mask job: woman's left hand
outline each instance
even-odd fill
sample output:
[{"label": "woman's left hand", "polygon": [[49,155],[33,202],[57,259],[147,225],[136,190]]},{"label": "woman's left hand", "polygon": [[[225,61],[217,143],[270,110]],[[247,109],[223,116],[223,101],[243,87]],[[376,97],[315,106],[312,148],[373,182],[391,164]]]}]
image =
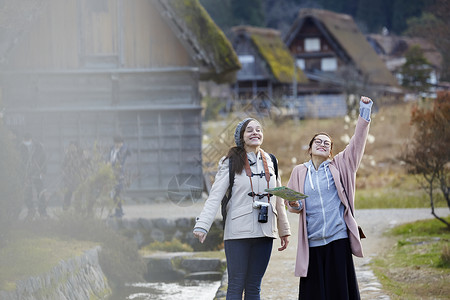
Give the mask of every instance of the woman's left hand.
[{"label": "woman's left hand", "polygon": [[361,100],[362,102],[366,104],[367,104],[371,102],[373,101],[369,98],[370,97],[363,96],[362,95]]},{"label": "woman's left hand", "polygon": [[277,251],[282,251],[286,249],[289,243],[289,236],[284,236],[280,238],[281,240],[281,247],[277,249],[279,250]]}]

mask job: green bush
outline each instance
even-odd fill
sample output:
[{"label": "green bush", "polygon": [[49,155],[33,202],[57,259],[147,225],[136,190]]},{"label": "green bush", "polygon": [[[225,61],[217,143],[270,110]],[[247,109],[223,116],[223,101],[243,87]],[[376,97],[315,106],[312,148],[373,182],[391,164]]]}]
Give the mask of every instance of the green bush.
[{"label": "green bush", "polygon": [[441,260],[440,267],[449,268],[450,268],[450,248],[448,244],[447,244],[443,246],[441,256]]},{"label": "green bush", "polygon": [[204,118],[206,121],[211,120],[216,120],[218,116],[220,111],[224,109],[226,105],[224,100],[221,100],[217,98],[209,97],[207,96],[202,99],[203,105],[205,107],[204,112]]},{"label": "green bush", "polygon": [[[105,162],[96,146],[93,147],[90,157],[86,160],[86,163],[80,163],[77,165],[84,165],[84,167],[78,171],[84,176],[78,176],[82,179],[74,192],[72,203],[73,208],[76,214],[87,217],[91,217],[97,214],[102,215],[105,210],[107,211],[111,210],[115,205],[111,196],[111,192],[116,184],[116,180],[113,169],[110,164]],[[82,157],[79,159],[86,159]]]},{"label": "green bush", "polygon": [[141,251],[148,252],[158,251],[173,252],[192,252],[193,248],[187,244],[183,243],[177,239],[175,238],[170,241],[166,241],[162,242],[157,241],[153,242],[148,245],[143,247]]},{"label": "green bush", "polygon": [[20,163],[19,156],[14,144],[13,135],[2,125],[0,119],[0,203],[0,246],[8,240],[8,234],[11,228],[18,218],[23,202],[23,195],[20,172]]},{"label": "green bush", "polygon": [[38,237],[39,236],[45,236],[53,238],[71,239],[81,241],[90,241],[96,243],[101,246],[101,251],[99,257],[101,267],[110,284],[113,289],[128,282],[137,282],[143,280],[145,269],[145,264],[138,251],[138,247],[134,241],[118,233],[111,228],[102,220],[90,217],[85,217],[69,212],[64,212],[56,219],[40,220],[30,223],[23,223],[20,228],[22,232],[26,232],[28,236]]}]

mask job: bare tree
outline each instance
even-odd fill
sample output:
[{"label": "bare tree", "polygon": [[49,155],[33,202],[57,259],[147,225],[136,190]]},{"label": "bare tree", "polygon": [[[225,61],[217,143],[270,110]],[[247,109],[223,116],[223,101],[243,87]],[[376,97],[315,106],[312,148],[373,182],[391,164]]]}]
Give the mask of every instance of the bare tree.
[{"label": "bare tree", "polygon": [[431,108],[420,108],[416,105],[412,111],[411,125],[415,128],[412,140],[409,142],[400,158],[407,164],[410,173],[418,175],[422,179],[421,184],[428,194],[431,208],[431,212],[433,216],[445,224],[450,230],[450,223],[443,218],[437,216],[434,209],[435,205],[434,194],[435,189],[440,190],[450,210],[449,188],[450,172],[450,114],[450,92],[441,92],[433,102]]}]

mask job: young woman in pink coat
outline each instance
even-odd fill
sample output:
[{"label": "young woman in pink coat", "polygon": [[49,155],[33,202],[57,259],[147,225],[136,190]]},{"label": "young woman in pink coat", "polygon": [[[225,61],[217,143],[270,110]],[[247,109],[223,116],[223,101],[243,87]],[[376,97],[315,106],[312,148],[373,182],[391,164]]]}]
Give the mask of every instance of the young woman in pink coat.
[{"label": "young woman in pink coat", "polygon": [[288,187],[299,192],[306,194],[307,198],[298,202],[285,202],[290,212],[299,214],[299,232],[295,275],[300,277],[299,299],[334,299],[360,299],[359,292],[352,255],[363,256],[361,243],[357,224],[353,215],[356,173],[363,155],[369,128],[371,108],[373,103],[369,97],[361,97],[360,106],[360,113],[354,134],[346,148],[333,158],[332,153],[333,144],[330,136],[326,133],[318,133],[314,135],[309,144],[308,152],[311,158],[308,162],[296,166],[292,171]]}]

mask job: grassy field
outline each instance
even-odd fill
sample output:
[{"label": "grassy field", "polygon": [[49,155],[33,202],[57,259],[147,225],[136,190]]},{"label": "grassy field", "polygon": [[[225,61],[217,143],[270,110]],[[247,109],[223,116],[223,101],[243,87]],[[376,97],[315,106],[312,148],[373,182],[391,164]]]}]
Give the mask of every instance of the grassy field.
[{"label": "grassy field", "polygon": [[25,274],[28,276],[36,276],[48,272],[61,261],[73,258],[79,256],[86,250],[94,248],[97,244],[92,242],[88,242],[76,240],[65,240],[58,238],[38,237],[31,237],[16,239],[5,247],[0,248],[0,290],[10,291],[15,289],[15,285],[16,281],[23,278]]},{"label": "grassy field", "polygon": [[[420,187],[416,178],[406,173],[405,167],[398,157],[411,136],[410,119],[411,103],[405,103],[396,105],[382,107],[372,114],[372,120],[365,152],[362,162],[357,174],[357,208],[396,208],[429,207],[428,197]],[[337,153],[343,149],[352,135],[355,127],[354,122],[346,122],[345,117],[331,119],[285,120],[285,121],[266,119],[260,120],[264,128],[264,136],[263,149],[268,152],[274,153],[279,161],[279,171],[281,175],[283,184],[287,184],[292,168],[296,165],[310,159],[306,152],[309,141],[315,133],[325,131],[333,137],[333,153]],[[226,154],[228,148],[232,145],[233,139],[229,133],[230,127],[233,132],[238,119],[235,115],[219,121],[205,122],[203,128],[204,136],[203,141],[205,152],[209,153],[207,148],[214,148],[215,152],[222,155],[203,155],[204,163],[211,166],[211,171],[215,171],[217,167],[217,162],[221,156]],[[445,201],[437,195],[437,206],[446,206]]]},{"label": "grassy field", "polygon": [[[369,139],[361,166],[357,175],[357,208],[394,208],[429,207],[427,195],[421,190],[414,177],[405,172],[405,167],[397,158],[410,135],[409,121],[411,104],[383,107],[373,115]],[[384,288],[394,295],[421,295],[428,292],[435,298],[450,294],[448,286],[449,266],[444,264],[440,265],[438,256],[448,250],[449,232],[437,233],[441,240],[435,241],[435,228],[424,236],[416,235],[417,227],[427,227],[418,222],[414,228],[410,228],[392,237],[399,240],[399,246],[379,259],[375,264],[378,278],[382,279]],[[334,139],[334,154],[345,148],[347,138],[353,134],[354,124],[346,122],[344,118],[322,120],[316,119],[295,121],[291,120],[282,121],[262,120],[264,128],[264,140],[263,149],[276,155],[279,161],[279,169],[284,185],[288,181],[292,167],[307,160],[306,147],[313,134],[322,131],[329,132]],[[0,290],[10,290],[14,288],[16,280],[26,275],[38,274],[49,270],[61,260],[77,256],[84,250],[91,248],[97,243],[76,241],[68,239],[41,237],[19,239],[0,249]],[[205,165],[211,165],[215,171],[219,157],[226,153],[232,141],[231,136],[224,134],[224,128],[230,126],[234,130],[237,119],[231,116],[227,119],[204,123],[203,131],[204,135],[203,142],[205,149],[210,148],[220,155],[203,155]],[[106,245],[106,252],[110,252],[107,258],[116,263],[124,257],[120,244],[126,246],[125,242],[114,236],[104,236],[102,229],[94,230],[95,226],[86,223],[84,227],[78,230],[83,234],[93,231],[90,239],[98,241]],[[124,268],[131,264],[125,259],[120,271],[131,274],[134,267]],[[440,198],[436,206],[446,206],[445,202]],[[420,296],[412,296],[400,299],[421,299]],[[109,274],[117,274],[117,270],[112,268]],[[67,220],[68,228],[76,227]],[[413,277],[416,273],[423,277]]]},{"label": "grassy field", "polygon": [[[373,115],[364,157],[357,174],[356,205],[357,209],[384,208],[403,208],[430,207],[428,196],[420,186],[417,177],[407,173],[405,166],[398,158],[411,135],[410,119],[411,103],[383,107]],[[389,235],[397,242],[397,246],[383,254],[372,263],[373,269],[383,285],[383,289],[394,299],[449,299],[450,291],[450,278],[449,251],[450,231],[444,229],[446,225],[434,219],[396,227]],[[294,166],[309,159],[306,150],[311,137],[318,132],[327,131],[333,138],[334,146],[333,153],[337,153],[343,149],[354,130],[354,123],[346,122],[344,118],[322,120],[316,119],[295,121],[291,120],[282,121],[262,120],[264,128],[264,138],[263,149],[276,155],[279,161],[279,166],[283,184],[288,182],[291,170]],[[225,154],[232,142],[224,140],[226,136],[220,134],[225,126],[235,129],[236,117],[218,122],[209,122],[204,124],[204,144],[211,145]],[[439,190],[434,194],[436,207],[448,207]],[[218,157],[214,157],[215,161],[206,161],[216,169]]]},{"label": "grassy field", "polygon": [[[395,227],[386,234],[397,240],[397,245],[382,255],[373,260],[372,267],[376,275],[381,282],[385,291],[389,293],[392,299],[447,299],[450,295],[450,231],[439,221],[435,219],[432,220],[420,221]],[[446,217],[447,222],[450,222],[450,217]]]}]

